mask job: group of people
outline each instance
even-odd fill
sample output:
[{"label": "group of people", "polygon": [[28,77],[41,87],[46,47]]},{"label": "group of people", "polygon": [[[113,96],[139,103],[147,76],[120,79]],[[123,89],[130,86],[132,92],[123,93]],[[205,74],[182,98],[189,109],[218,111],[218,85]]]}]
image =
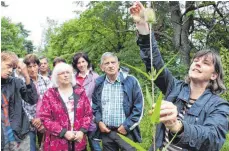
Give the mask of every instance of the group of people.
[{"label": "group of people", "polygon": [[[48,69],[49,63],[46,57],[39,58],[33,54],[28,54],[22,59],[18,59],[14,53],[10,52],[2,52],[1,55],[1,122],[1,150],[6,151],[12,151],[16,150],[27,151],[35,151],[37,143],[41,151],[83,151],[87,150],[87,140],[92,151],[113,151],[124,150],[133,151],[137,149],[121,139],[118,133],[126,136],[135,142],[142,142],[139,125],[143,116],[144,106],[144,98],[138,80],[127,72],[120,70],[118,57],[114,53],[106,52],[101,56],[100,67],[104,74],[100,76],[94,72],[89,58],[86,53],[78,52],[73,56],[71,64],[67,64],[65,60],[59,57],[55,58],[53,62],[54,68],[52,72]],[[161,72],[155,83],[165,96],[161,106],[160,115],[160,123],[157,127],[155,144],[151,146],[150,150],[161,149],[166,146],[173,137],[175,137],[171,144],[166,149],[170,151],[189,150],[220,150],[225,140],[228,127],[229,104],[217,95],[225,90],[222,66],[219,55],[212,51],[208,50],[198,51],[193,58],[186,80],[184,81],[177,80],[166,68]],[[140,48],[140,55],[146,66],[147,71],[151,71],[150,52],[150,37],[148,24],[143,20],[136,22],[136,27],[138,31],[138,38],[137,43]],[[160,53],[153,33],[152,32],[153,64],[154,68],[158,71],[164,66],[164,62]],[[130,8],[131,15],[141,17],[141,11],[145,10],[141,3],[137,2]]]},{"label": "group of people", "polygon": [[[49,151],[50,150],[76,150],[87,150],[87,139],[91,150],[95,151],[108,150],[118,150],[118,143],[123,148],[135,149],[123,141],[116,133],[110,136],[111,132],[117,132],[127,136],[135,141],[141,141],[139,123],[142,117],[144,104],[143,97],[140,86],[136,78],[125,72],[119,71],[119,62],[117,56],[110,52],[102,54],[100,67],[105,74],[99,77],[97,73],[92,70],[91,62],[86,53],[79,52],[73,56],[71,65],[66,63],[65,59],[55,58],[53,62],[54,68],[51,73],[48,66],[48,59],[44,57],[39,58],[34,54],[29,54],[19,60],[13,52],[1,52],[1,59],[2,69],[1,72],[2,86],[2,121],[2,150],[36,150],[36,141],[41,150]],[[121,142],[112,142],[116,139]],[[102,140],[102,148],[99,142]]]}]

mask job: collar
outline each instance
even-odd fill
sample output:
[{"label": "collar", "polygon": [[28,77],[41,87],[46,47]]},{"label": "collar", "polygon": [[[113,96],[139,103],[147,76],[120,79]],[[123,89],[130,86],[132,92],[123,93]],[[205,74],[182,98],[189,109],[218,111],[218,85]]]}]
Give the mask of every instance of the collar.
[{"label": "collar", "polygon": [[[202,95],[198,98],[189,110],[188,113],[189,114],[196,116],[198,116],[201,111],[207,102],[208,102],[212,95],[212,91],[211,93],[210,89],[206,89]],[[190,94],[191,90],[189,85],[187,83],[187,86],[184,86],[180,93],[179,92],[178,99],[182,100],[187,103],[189,102]]]},{"label": "collar", "polygon": [[113,82],[110,81],[107,75],[106,76],[105,80],[107,83],[114,84],[115,82],[119,82],[120,84],[121,80],[121,76],[120,78],[121,75],[119,71],[115,81]]},{"label": "collar", "polygon": [[84,78],[90,74],[90,68],[86,73],[84,77],[80,72],[79,72],[77,76]]}]

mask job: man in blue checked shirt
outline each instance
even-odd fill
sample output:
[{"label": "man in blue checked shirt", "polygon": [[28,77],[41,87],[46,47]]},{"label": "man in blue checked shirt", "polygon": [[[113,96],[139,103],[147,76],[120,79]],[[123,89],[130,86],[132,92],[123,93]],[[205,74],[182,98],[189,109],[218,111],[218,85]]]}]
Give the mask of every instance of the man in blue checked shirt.
[{"label": "man in blue checked shirt", "polygon": [[95,121],[98,125],[102,139],[103,151],[116,151],[120,149],[130,151],[135,149],[123,141],[122,142],[121,138],[116,134],[119,133],[128,137],[136,142],[142,142],[140,133],[139,124],[143,114],[144,100],[143,96],[138,80],[133,76],[129,75],[125,72],[119,71],[119,62],[117,56],[110,52],[107,52],[102,55],[101,60],[100,66],[102,71],[105,72],[105,75],[100,76],[96,81],[95,91],[94,91],[92,99],[93,105],[93,113],[95,117]]}]

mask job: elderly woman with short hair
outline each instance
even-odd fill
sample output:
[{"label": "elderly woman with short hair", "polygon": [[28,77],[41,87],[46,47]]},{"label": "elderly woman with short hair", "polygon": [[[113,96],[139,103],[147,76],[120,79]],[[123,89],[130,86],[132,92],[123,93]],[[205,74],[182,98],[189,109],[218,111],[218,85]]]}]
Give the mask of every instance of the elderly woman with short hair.
[{"label": "elderly woman with short hair", "polygon": [[72,150],[77,151],[86,150],[86,136],[84,135],[88,130],[90,123],[92,119],[92,110],[88,99],[85,93],[82,89],[77,89],[76,84],[75,78],[73,74],[73,68],[69,65],[65,63],[60,63],[55,66],[52,75],[53,88],[50,88],[45,94],[43,98],[43,103],[40,111],[41,113],[41,118],[46,129],[44,145],[44,150],[54,151],[59,150],[69,151]]}]

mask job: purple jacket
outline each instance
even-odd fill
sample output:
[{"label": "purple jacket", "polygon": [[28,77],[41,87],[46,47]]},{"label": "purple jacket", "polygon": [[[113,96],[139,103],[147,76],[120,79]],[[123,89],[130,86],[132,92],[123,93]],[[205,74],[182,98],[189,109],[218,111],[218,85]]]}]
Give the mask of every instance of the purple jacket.
[{"label": "purple jacket", "polygon": [[[99,76],[97,73],[91,70],[90,70],[88,75],[86,77],[83,84],[83,87],[90,102],[92,105],[91,101],[92,103],[92,95],[94,91],[95,85],[95,81]],[[77,81],[77,85],[80,87],[82,87],[78,81],[76,80]],[[77,73],[76,76],[78,75]]]}]

